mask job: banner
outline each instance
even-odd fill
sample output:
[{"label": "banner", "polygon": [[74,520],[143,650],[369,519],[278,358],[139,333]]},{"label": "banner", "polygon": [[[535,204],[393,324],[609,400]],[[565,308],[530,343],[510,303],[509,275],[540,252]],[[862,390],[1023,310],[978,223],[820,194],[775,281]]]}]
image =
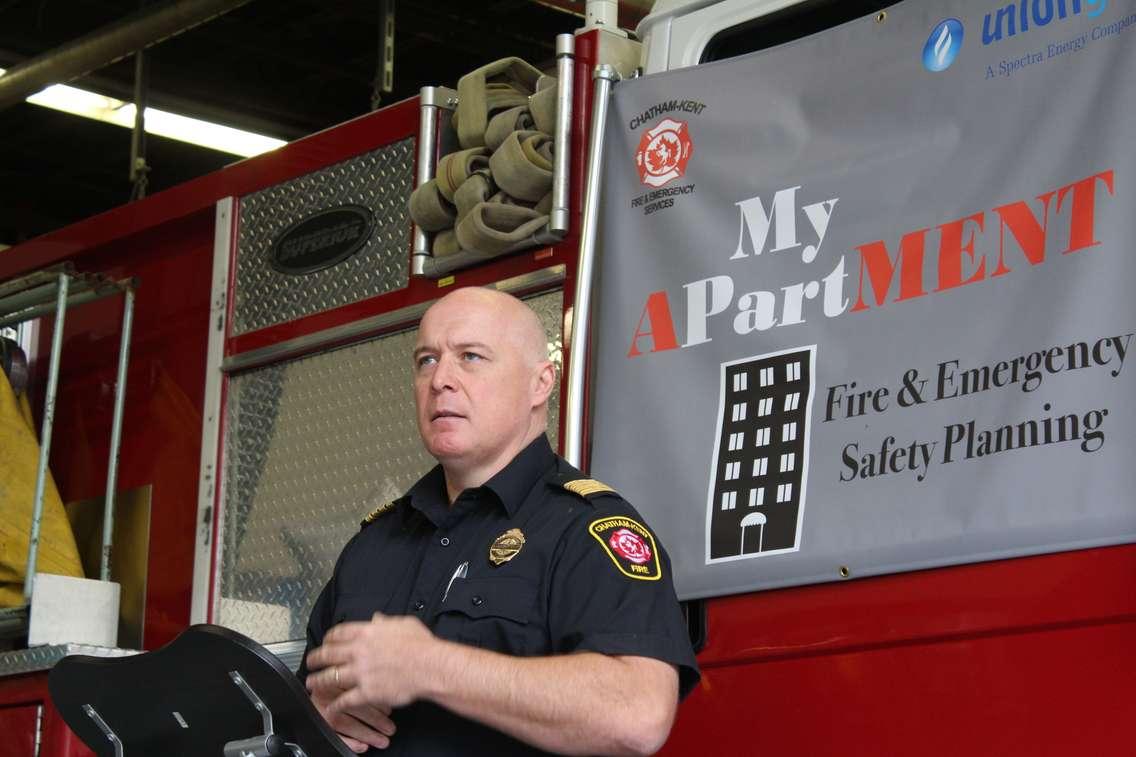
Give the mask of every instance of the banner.
[{"label": "banner", "polygon": [[682,599],[1006,557],[1136,541],[1136,364],[1136,155],[1136,3],[1117,0],[985,0],[978,2],[907,2],[814,36],[745,57],[623,82],[615,88],[606,131],[591,471],[640,508],[671,555]]}]

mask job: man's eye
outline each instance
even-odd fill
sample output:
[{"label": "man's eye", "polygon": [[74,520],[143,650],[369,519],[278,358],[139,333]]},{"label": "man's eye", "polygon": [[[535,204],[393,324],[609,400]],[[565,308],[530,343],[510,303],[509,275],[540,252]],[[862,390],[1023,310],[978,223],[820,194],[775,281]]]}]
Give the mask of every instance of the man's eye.
[{"label": "man's eye", "polygon": [[467,352],[463,352],[461,356],[463,361],[471,362],[476,361],[482,360],[483,358],[480,354],[473,352],[465,351]]},{"label": "man's eye", "polygon": [[422,368],[432,365],[437,362],[436,357],[429,355],[424,355],[417,358],[415,367]]}]

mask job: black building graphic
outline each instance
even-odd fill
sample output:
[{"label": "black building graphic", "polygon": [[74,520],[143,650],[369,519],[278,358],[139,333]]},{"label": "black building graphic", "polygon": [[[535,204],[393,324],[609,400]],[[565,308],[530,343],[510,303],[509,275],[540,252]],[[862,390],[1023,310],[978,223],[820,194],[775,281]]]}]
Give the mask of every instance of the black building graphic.
[{"label": "black building graphic", "polygon": [[813,346],[741,360],[724,366],[721,430],[714,459],[714,475],[708,505],[708,561],[736,559],[797,549],[804,498],[809,409],[813,388]]}]

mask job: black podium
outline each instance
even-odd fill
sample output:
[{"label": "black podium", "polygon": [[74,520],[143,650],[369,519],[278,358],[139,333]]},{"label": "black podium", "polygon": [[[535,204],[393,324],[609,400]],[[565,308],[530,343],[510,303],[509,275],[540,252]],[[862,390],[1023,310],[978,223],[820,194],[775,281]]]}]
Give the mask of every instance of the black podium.
[{"label": "black podium", "polygon": [[272,654],[251,639],[223,627],[197,624],[157,651],[124,658],[68,656],[58,663],[49,676],[50,697],[69,726],[99,757],[343,757],[353,755],[316,711],[299,679]]}]

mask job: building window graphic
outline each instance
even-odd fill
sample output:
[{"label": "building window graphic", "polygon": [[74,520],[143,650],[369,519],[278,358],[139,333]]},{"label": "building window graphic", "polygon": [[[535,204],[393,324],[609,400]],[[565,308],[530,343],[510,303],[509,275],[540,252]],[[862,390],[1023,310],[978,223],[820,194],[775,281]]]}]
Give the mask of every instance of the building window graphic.
[{"label": "building window graphic", "polygon": [[722,414],[709,496],[707,546],[707,562],[741,559],[798,549],[803,515],[808,442],[808,420],[813,388],[815,346],[748,358],[723,365],[722,384]]}]

